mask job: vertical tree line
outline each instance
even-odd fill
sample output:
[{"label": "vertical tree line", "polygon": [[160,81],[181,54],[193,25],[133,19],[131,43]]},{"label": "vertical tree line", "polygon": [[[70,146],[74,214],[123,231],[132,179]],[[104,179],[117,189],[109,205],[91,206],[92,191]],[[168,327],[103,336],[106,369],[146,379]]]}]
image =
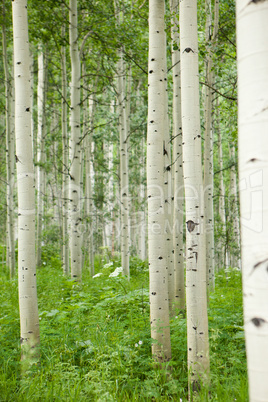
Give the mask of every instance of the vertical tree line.
[{"label": "vertical tree line", "polygon": [[[13,0],[11,5],[4,1],[1,9],[2,59],[0,66],[2,95],[1,130],[6,152],[1,153],[0,188],[5,194],[0,220],[6,252],[6,262],[12,279],[18,271],[22,356],[29,361],[38,359],[39,325],[36,284],[36,265],[40,270],[45,263],[44,253],[50,253],[60,258],[63,274],[82,285],[85,269],[94,275],[95,262],[99,259],[107,262],[116,255],[120,258],[123,274],[131,281],[131,260],[137,255],[144,260],[148,256],[149,274],[150,318],[153,357],[158,366],[168,371],[172,353],[170,324],[176,315],[187,315],[187,347],[190,397],[209,381],[210,363],[207,307],[209,302],[208,293],[215,290],[215,273],[221,269],[241,268],[240,242],[242,246],[242,259],[246,334],[251,400],[259,400],[266,396],[265,380],[266,370],[262,351],[267,350],[266,268],[267,264],[265,230],[265,151],[267,32],[264,19],[267,13],[266,3],[237,1],[237,23],[239,126],[237,135],[236,112],[237,78],[235,60],[236,55],[234,19],[234,4],[207,1],[201,6],[194,0],[152,0],[89,2],[74,0],[56,3],[50,0],[42,7],[33,0]],[[239,149],[240,196],[237,192],[237,136]],[[239,195],[241,199],[241,237],[240,232],[240,215]]]}]

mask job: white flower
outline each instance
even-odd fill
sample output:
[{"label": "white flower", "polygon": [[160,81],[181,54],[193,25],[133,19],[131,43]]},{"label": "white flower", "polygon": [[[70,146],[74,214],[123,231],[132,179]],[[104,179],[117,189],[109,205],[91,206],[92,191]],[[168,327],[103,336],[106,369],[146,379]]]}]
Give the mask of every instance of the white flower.
[{"label": "white flower", "polygon": [[138,347],[138,345],[139,344],[135,343],[135,347]]},{"label": "white flower", "polygon": [[117,267],[114,272],[113,272],[108,276],[111,277],[117,277],[121,272],[122,274],[123,268],[121,267]]},{"label": "white flower", "polygon": [[98,273],[91,278],[96,278],[101,276],[102,275],[101,271],[100,273]]},{"label": "white flower", "polygon": [[113,264],[113,262],[109,261],[111,262],[106,263],[104,266],[104,268],[108,268],[112,266]]},{"label": "white flower", "polygon": [[140,346],[141,344],[142,346],[143,342],[141,340],[138,342]]}]

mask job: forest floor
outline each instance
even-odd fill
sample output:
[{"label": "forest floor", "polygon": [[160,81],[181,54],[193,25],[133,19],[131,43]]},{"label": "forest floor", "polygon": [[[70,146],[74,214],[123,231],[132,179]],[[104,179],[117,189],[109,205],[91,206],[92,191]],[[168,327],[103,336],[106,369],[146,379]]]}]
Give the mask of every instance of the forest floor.
[{"label": "forest floor", "polygon": [[[164,370],[156,369],[151,357],[151,344],[149,318],[148,272],[147,264],[135,258],[130,259],[131,281],[129,282],[120,275],[112,277],[108,276],[119,266],[119,260],[108,264],[98,258],[96,262],[96,272],[102,273],[99,277],[91,278],[88,272],[83,273],[83,284],[77,284],[62,275],[59,258],[46,254],[42,268],[38,269],[37,277],[41,341],[41,359],[39,365],[34,365],[22,379],[20,373],[19,317],[17,279],[10,280],[7,268],[3,265],[0,274],[0,346],[0,401],[73,401],[77,402],[84,401],[187,401],[187,363],[186,318],[179,314],[175,315],[171,322],[172,359],[168,364],[173,370],[167,382]],[[196,401],[248,402],[245,346],[243,328],[241,274],[238,270],[217,273],[215,293],[210,294],[209,311],[210,351],[210,389],[202,389]]]}]

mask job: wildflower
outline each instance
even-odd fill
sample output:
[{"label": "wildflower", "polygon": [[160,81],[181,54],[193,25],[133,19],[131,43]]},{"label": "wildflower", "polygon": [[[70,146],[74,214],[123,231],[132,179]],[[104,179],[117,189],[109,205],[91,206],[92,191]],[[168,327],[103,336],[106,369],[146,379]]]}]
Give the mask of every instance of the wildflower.
[{"label": "wildflower", "polygon": [[121,272],[122,274],[123,268],[121,267],[117,267],[114,272],[113,272],[108,276],[111,277],[117,277]]},{"label": "wildflower", "polygon": [[139,344],[135,343],[135,347],[138,347],[138,345]]},{"label": "wildflower", "polygon": [[104,268],[108,268],[112,266],[113,264],[113,262],[109,261],[111,262],[106,263],[104,266]]},{"label": "wildflower", "polygon": [[98,273],[91,278],[96,278],[102,275],[101,271],[100,273]]},{"label": "wildflower", "polygon": [[138,342],[140,346],[141,345],[142,345],[143,342],[141,340]]}]

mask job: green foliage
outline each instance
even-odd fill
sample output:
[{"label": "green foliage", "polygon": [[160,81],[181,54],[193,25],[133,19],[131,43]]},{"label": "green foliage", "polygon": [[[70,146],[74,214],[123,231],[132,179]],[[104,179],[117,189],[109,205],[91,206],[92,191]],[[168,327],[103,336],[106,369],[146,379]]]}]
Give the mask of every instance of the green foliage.
[{"label": "green foliage", "polygon": [[[2,270],[0,277],[1,294],[0,337],[1,348],[0,353],[0,401],[86,401],[90,400],[103,401],[148,401],[187,400],[187,366],[186,319],[179,314],[171,320],[172,360],[168,364],[170,374],[167,378],[165,369],[156,368],[151,358],[151,344],[149,318],[148,265],[136,258],[131,259],[132,280],[128,282],[121,274],[116,277],[109,276],[119,264],[118,260],[98,266],[98,271],[102,273],[99,277],[91,278],[88,272],[84,273],[83,284],[78,284],[62,276],[61,270],[47,257],[48,264],[38,271],[38,288],[41,341],[41,360],[39,365],[33,366],[26,376],[20,378],[19,317],[16,279],[10,281],[7,274]],[[211,381],[209,389],[202,389],[198,400],[226,401],[230,400],[247,401],[246,362],[242,323],[242,314],[241,277],[240,272],[230,271],[225,274],[221,273],[217,276],[216,292],[210,296],[209,318],[210,330]]]}]

